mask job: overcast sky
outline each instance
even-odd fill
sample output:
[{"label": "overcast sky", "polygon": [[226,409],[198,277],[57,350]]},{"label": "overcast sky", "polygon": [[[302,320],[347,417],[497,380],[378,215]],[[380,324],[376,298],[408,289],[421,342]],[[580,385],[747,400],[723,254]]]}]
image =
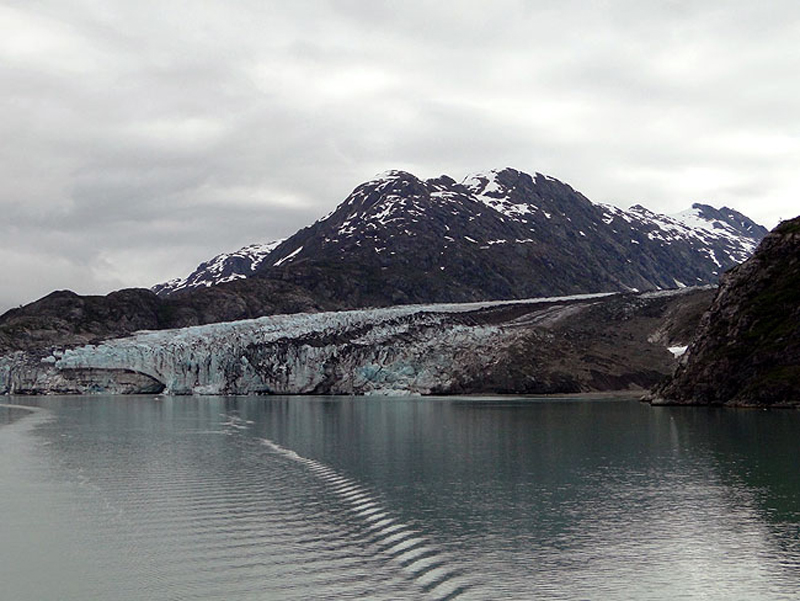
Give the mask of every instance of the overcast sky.
[{"label": "overcast sky", "polygon": [[1,0],[0,5],[0,197],[0,311],[65,287],[81,293],[104,293],[120,287],[149,285],[190,272],[199,262],[220,252],[289,235],[332,209],[357,185],[381,171],[400,167],[426,178],[445,173],[459,179],[471,172],[506,166],[554,175],[593,199],[626,207],[637,202],[659,212],[677,212],[698,201],[738,209],[768,227],[800,213],[800,8],[796,0],[665,1],[615,0],[382,2],[377,0],[305,1],[251,0]]}]

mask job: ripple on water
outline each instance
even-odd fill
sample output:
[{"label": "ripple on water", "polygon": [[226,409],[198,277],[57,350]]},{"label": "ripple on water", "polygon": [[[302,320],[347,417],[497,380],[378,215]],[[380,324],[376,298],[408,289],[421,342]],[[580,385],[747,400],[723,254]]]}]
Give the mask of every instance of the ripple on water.
[{"label": "ripple on water", "polygon": [[[577,599],[642,600],[754,598],[773,601],[796,598],[798,558],[797,420],[791,414],[655,411],[633,404],[504,404],[490,411],[467,403],[405,402],[335,403],[298,399],[286,402],[255,398],[238,404],[252,421],[226,409],[240,401],[177,399],[152,403],[140,400],[81,398],[73,400],[24,399],[45,406],[0,428],[0,567],[1,597],[16,601],[108,599],[179,599],[250,601],[317,599]],[[289,449],[273,441],[292,440]]]},{"label": "ripple on water", "polygon": [[476,578],[468,578],[463,570],[458,568],[455,559],[439,549],[424,535],[393,517],[391,513],[371,491],[333,469],[313,459],[307,458],[268,439],[262,439],[262,443],[273,452],[305,467],[328,485],[329,491],[342,501],[355,520],[363,522],[358,535],[363,545],[374,557],[379,558],[397,570],[418,587],[418,594],[423,597],[436,600],[455,599],[467,591],[478,592],[481,584]]}]

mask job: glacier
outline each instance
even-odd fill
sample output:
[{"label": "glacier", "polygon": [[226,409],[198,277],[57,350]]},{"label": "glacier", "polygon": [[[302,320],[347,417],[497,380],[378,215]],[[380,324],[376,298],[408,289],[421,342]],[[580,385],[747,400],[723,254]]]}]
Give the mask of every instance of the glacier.
[{"label": "glacier", "polygon": [[[619,303],[630,305],[629,311],[652,311],[649,306],[691,296],[683,290],[655,295],[595,294],[508,301],[400,306],[387,308],[272,316],[171,330],[147,331],[101,343],[38,353],[15,352],[0,358],[0,393],[15,394],[105,393],[109,394],[152,393],[210,395],[237,394],[428,394],[481,391],[482,387],[533,392],[553,391],[547,363],[526,349],[542,345],[542,358],[552,355],[555,361],[563,361],[558,348],[564,341],[557,328],[567,326],[598,304]],[[665,347],[662,353],[672,359]]]}]

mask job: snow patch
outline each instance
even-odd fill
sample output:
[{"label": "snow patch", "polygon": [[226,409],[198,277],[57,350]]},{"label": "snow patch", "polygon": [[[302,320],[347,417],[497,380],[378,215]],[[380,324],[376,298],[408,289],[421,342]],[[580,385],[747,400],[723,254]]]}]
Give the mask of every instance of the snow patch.
[{"label": "snow patch", "polygon": [[289,261],[298,255],[302,251],[303,247],[302,245],[291,253],[283,258],[277,261],[273,265],[273,267],[277,267],[282,265]]},{"label": "snow patch", "polygon": [[508,199],[508,191],[498,182],[497,178],[500,170],[492,170],[485,173],[477,173],[469,175],[461,182],[473,195],[480,202],[509,218],[516,221],[524,221],[524,215],[532,215],[539,208],[531,203],[514,203]]}]

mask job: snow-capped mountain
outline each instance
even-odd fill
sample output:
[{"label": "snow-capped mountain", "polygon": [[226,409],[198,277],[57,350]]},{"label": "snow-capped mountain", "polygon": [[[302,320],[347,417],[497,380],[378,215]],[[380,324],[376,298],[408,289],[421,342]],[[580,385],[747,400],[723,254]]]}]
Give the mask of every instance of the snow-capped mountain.
[{"label": "snow-capped mountain", "polygon": [[216,258],[202,265],[187,279],[154,287],[161,296],[192,286],[209,286],[252,275],[287,282],[309,291],[314,298],[351,307],[417,302],[456,302],[606,291],[659,289],[715,283],[722,272],[749,257],[767,230],[736,211],[697,204],[685,212],[669,217],[636,205],[627,210],[593,203],[569,186],[552,177],[507,168],[469,175],[460,182],[446,176],[424,181],[404,171],[389,171],[359,186],[330,214],[259,255],[259,261],[238,258],[244,251]]},{"label": "snow-capped mountain", "polygon": [[737,211],[724,207],[720,210],[708,205],[696,203],[689,209],[673,215],[664,215],[653,212],[640,205],[635,205],[624,211],[609,205],[601,205],[606,213],[604,220],[610,224],[619,218],[645,233],[650,240],[663,242],[669,244],[676,242],[687,241],[693,244],[693,248],[710,259],[718,269],[713,270],[714,275],[718,275],[721,271],[746,260],[754,251],[767,232],[766,228],[757,224]]},{"label": "snow-capped mountain", "polygon": [[207,261],[200,264],[191,274],[184,278],[176,278],[152,287],[154,293],[164,296],[182,290],[211,286],[245,278],[254,273],[266,258],[284,239],[280,239],[266,244],[254,244],[244,247],[233,253],[222,253]]},{"label": "snow-capped mountain", "polygon": [[714,283],[721,273],[749,256],[767,230],[735,211],[700,205],[676,216],[660,215],[636,205],[627,211],[593,203],[568,185],[543,174],[530,175],[508,168],[469,176],[460,183],[446,176],[424,181],[404,171],[387,172],[358,187],[333,213],[280,244],[256,272],[263,277],[279,277],[307,287],[312,286],[322,295],[357,305],[498,299],[617,290],[669,288]]}]

